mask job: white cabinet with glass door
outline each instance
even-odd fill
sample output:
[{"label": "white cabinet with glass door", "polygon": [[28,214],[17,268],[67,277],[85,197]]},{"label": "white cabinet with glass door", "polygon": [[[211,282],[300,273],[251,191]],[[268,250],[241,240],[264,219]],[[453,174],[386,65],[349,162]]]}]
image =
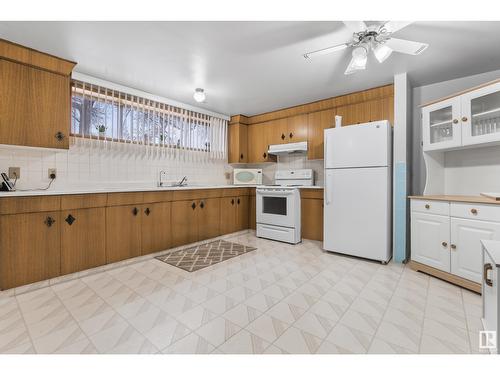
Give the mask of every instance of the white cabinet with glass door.
[{"label": "white cabinet with glass door", "polygon": [[446,100],[424,107],[422,111],[423,129],[423,151],[429,151],[460,147],[462,143],[461,125],[460,118],[461,102],[460,97],[457,97]]},{"label": "white cabinet with glass door", "polygon": [[462,141],[463,146],[500,141],[500,82],[468,92],[461,96],[461,107]]}]

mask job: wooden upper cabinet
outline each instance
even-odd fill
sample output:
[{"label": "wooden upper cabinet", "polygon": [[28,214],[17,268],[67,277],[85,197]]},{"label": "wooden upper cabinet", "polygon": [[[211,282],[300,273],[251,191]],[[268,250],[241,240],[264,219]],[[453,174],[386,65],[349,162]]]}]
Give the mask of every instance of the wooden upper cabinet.
[{"label": "wooden upper cabinet", "polygon": [[1,240],[0,253],[0,289],[7,289],[55,277],[60,276],[61,226],[60,211],[50,211],[48,212],[0,215],[0,236]]},{"label": "wooden upper cabinet", "polygon": [[249,125],[248,128],[248,152],[249,158],[248,162],[253,163],[260,163],[269,161],[269,156],[267,152],[269,143],[269,136],[270,132],[265,123],[259,123],[261,124]]},{"label": "wooden upper cabinet", "polygon": [[105,206],[100,208],[78,209],[65,210],[61,212],[61,274],[63,275],[103,265],[106,263],[106,223]]},{"label": "wooden upper cabinet", "polygon": [[287,143],[295,142],[299,142],[306,141],[308,137],[308,114],[303,114],[294,116],[287,118]]},{"label": "wooden upper cabinet", "polygon": [[286,117],[281,119],[273,120],[265,122],[267,128],[267,132],[269,139],[269,144],[278,144],[287,143],[289,138],[288,135],[288,122]]},{"label": "wooden upper cabinet", "polygon": [[328,128],[334,127],[336,113],[334,109],[327,110],[310,113],[308,120],[308,150],[307,155],[309,160],[318,159],[324,159],[324,130]]},{"label": "wooden upper cabinet", "polygon": [[248,132],[247,130],[248,126],[244,124],[236,123],[238,124],[230,124],[228,127],[228,163],[244,163],[248,162]]}]

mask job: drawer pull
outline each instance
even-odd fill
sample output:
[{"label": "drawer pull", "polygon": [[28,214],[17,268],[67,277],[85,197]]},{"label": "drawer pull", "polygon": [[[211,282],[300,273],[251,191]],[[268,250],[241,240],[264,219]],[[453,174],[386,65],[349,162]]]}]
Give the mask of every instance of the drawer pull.
[{"label": "drawer pull", "polygon": [[450,245],[451,249],[455,250],[456,249],[456,245],[454,244],[452,244]]},{"label": "drawer pull", "polygon": [[55,222],[55,221],[51,216],[47,216],[44,222],[47,227],[51,227]]},{"label": "drawer pull", "polygon": [[443,247],[447,247],[448,246],[447,242],[443,241],[442,244]]},{"label": "drawer pull", "polygon": [[138,212],[139,212],[137,208],[138,207],[134,207],[132,211],[132,214],[135,216],[137,216]]},{"label": "drawer pull", "polygon": [[453,124],[457,124],[459,122],[458,119],[453,119]]},{"label": "drawer pull", "polygon": [[72,225],[73,223],[76,219],[75,217],[70,214],[69,214],[65,220],[69,225]]},{"label": "drawer pull", "polygon": [[489,279],[487,275],[488,271],[492,270],[492,265],[488,263],[483,265],[483,276],[485,284],[491,287],[492,285],[493,287],[493,283],[491,279]]},{"label": "drawer pull", "polygon": [[425,204],[425,206],[423,206],[427,209],[430,209],[430,205],[429,204]]},{"label": "drawer pull", "polygon": [[478,212],[477,209],[473,208],[470,210],[473,215],[477,215]]},{"label": "drawer pull", "polygon": [[464,116],[464,118],[463,116],[461,120],[464,122],[465,122],[469,119],[468,118]]}]

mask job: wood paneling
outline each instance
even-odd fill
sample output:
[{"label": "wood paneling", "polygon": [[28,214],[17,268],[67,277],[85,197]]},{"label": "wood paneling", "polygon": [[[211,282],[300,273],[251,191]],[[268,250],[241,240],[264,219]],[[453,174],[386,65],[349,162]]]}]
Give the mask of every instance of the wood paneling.
[{"label": "wood paneling", "polygon": [[211,238],[216,237],[220,235],[220,216],[221,212],[220,207],[220,198],[210,198],[206,199],[199,200],[197,207],[196,216],[198,228],[198,241]]},{"label": "wood paneling", "polygon": [[[60,211],[51,211],[50,212],[8,215],[0,215],[0,237],[1,241],[0,252],[0,289],[7,289],[59,276],[60,272],[60,261],[61,239],[60,234],[61,226]],[[50,226],[46,224],[48,216],[56,221]]]},{"label": "wood paneling", "polygon": [[[198,228],[196,215],[199,208],[197,206],[197,202],[190,200],[184,200],[180,201],[172,201],[172,214],[171,219],[172,225],[172,246],[174,247],[194,242],[196,242],[198,237]],[[193,203],[195,206],[194,210],[192,207]]]},{"label": "wood paneling", "polygon": [[301,197],[301,222],[302,238],[323,241],[323,199],[311,199]]},{"label": "wood paneling", "polygon": [[171,202],[159,202],[155,203],[142,204],[142,221],[141,225],[142,229],[141,236],[141,252],[143,255],[165,250],[171,247]]},{"label": "wood paneling", "polygon": [[238,231],[246,229],[250,228],[249,227],[249,217],[248,213],[249,207],[249,197],[247,196],[238,196],[236,199],[237,221],[237,226],[236,230]]},{"label": "wood paneling", "polygon": [[307,155],[309,160],[316,159],[323,159],[324,155],[324,130],[328,128],[334,127],[336,111],[332,109],[310,113],[308,120],[308,150]]},{"label": "wood paneling", "polygon": [[[99,208],[79,209],[69,209],[61,212],[61,253],[61,274],[68,274],[103,265],[106,263],[106,209],[103,207]],[[75,220],[71,222],[70,216]]]},{"label": "wood paneling", "polygon": [[101,194],[89,194],[67,195],[61,195],[61,210],[78,209],[84,208],[105,207],[107,202],[107,196],[106,192]]},{"label": "wood paneling", "polygon": [[131,204],[139,205],[143,203],[144,197],[143,192],[133,192],[131,193],[109,193],[107,200],[107,206],[115,206],[128,205],[126,204],[133,205]]},{"label": "wood paneling", "polygon": [[[0,59],[0,119],[0,143],[4,144],[40,147],[69,149],[70,118],[70,76],[64,76],[6,60]],[[60,141],[55,135],[60,132],[64,135]]]},{"label": "wood paneling", "polygon": [[[106,262],[111,263],[141,255],[141,205],[133,205],[114,206],[106,208]],[[135,209],[137,213],[134,215]]]},{"label": "wood paneling", "polygon": [[228,163],[246,163],[248,160],[248,126],[244,124],[238,124],[228,125]]},{"label": "wood paneling", "polygon": [[237,216],[236,203],[237,197],[224,197],[220,199],[221,212],[220,219],[220,229],[221,235],[232,233],[237,231]]},{"label": "wood paneling", "polygon": [[6,214],[27,213],[34,212],[55,211],[60,209],[61,205],[61,196],[35,196],[33,197],[18,197],[0,198],[0,214]]},{"label": "wood paneling", "polygon": [[64,59],[26,47],[20,45],[0,38],[0,57],[42,69],[63,75],[68,76],[70,75],[76,63],[68,60]]}]

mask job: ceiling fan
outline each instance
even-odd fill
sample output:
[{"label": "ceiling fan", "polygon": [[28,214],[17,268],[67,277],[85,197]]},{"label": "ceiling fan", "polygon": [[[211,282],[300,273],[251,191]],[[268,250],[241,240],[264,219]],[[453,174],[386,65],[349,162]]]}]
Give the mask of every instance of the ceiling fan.
[{"label": "ceiling fan", "polygon": [[347,48],[352,46],[352,58],[344,74],[351,74],[366,68],[368,54],[371,50],[378,61],[382,63],[391,55],[393,51],[413,55],[421,54],[429,45],[427,43],[423,43],[401,39],[393,38],[392,34],[407,26],[413,22],[390,21],[380,24],[375,24],[367,26],[364,21],[344,21],[344,23],[353,33],[352,41],[318,50],[309,52],[302,55],[306,60],[317,56],[330,54]]}]

